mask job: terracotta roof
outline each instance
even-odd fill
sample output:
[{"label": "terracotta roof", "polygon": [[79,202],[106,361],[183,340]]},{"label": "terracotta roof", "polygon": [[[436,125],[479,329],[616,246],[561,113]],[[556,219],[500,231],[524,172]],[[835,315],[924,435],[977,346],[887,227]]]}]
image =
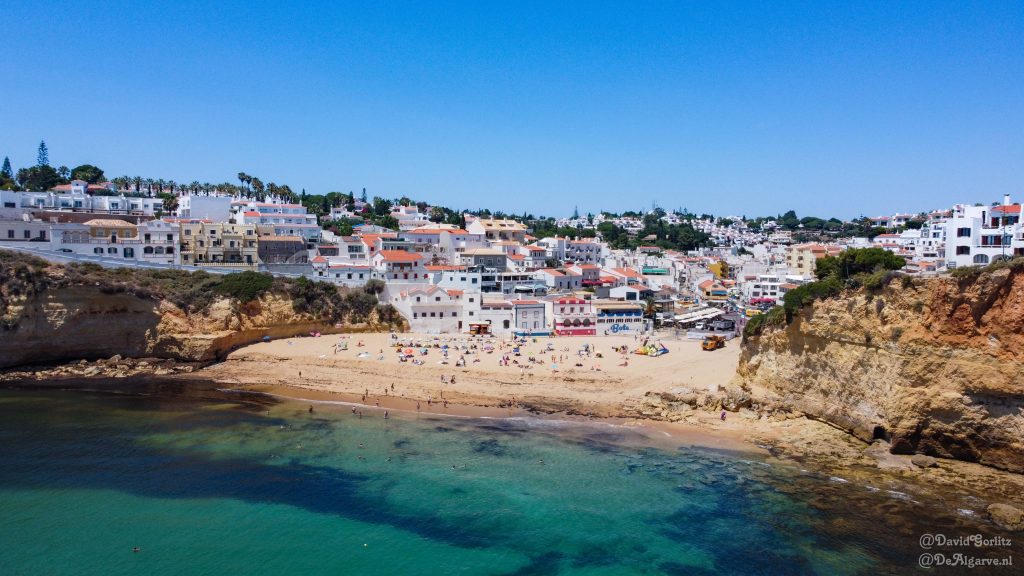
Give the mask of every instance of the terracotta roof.
[{"label": "terracotta roof", "polygon": [[311,260],[312,263],[325,263],[329,261],[324,257],[318,255]]},{"label": "terracotta roof", "polygon": [[522,305],[538,305],[543,303],[535,300],[515,300],[510,302],[513,306]]},{"label": "terracotta roof", "polygon": [[541,269],[538,271],[543,272],[549,274],[553,276],[563,276],[565,275],[561,272],[557,270],[553,269]]},{"label": "terracotta roof", "polygon": [[416,254],[403,250],[384,250],[377,253],[386,261],[393,262],[416,262],[422,259],[423,255]]},{"label": "terracotta roof", "polygon": [[642,278],[642,276],[633,269],[625,268],[613,268],[611,271],[622,276],[634,278]]},{"label": "terracotta roof", "polygon": [[1006,214],[1017,214],[1021,213],[1021,204],[1015,204],[1013,205],[1003,205],[997,206],[992,208],[991,212],[994,213],[998,212]]}]

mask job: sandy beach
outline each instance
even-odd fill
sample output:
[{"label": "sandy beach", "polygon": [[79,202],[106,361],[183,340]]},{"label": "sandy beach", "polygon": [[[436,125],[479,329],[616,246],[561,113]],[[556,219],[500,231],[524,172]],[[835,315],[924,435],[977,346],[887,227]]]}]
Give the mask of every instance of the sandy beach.
[{"label": "sandy beach", "polygon": [[471,338],[467,336],[370,333],[284,339],[256,344],[232,352],[224,362],[204,370],[211,377],[241,386],[283,386],[360,396],[377,402],[379,396],[420,401],[422,410],[436,402],[487,407],[517,407],[600,416],[618,416],[651,392],[692,390],[697,392],[714,391],[728,383],[734,374],[740,350],[738,341],[731,342],[723,349],[703,352],[698,341],[653,337],[651,343],[660,343],[669,352],[655,357],[633,353],[644,341],[630,336],[529,338],[524,345],[496,338]]}]

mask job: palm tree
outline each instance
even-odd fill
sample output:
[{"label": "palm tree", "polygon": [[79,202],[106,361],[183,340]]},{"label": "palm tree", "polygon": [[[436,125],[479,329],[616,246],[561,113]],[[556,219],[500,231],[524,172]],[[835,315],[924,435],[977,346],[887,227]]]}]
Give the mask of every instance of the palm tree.
[{"label": "palm tree", "polygon": [[650,318],[654,318],[657,311],[657,307],[655,301],[653,297],[648,297],[645,301],[645,309],[644,313],[646,317]]},{"label": "palm tree", "polygon": [[252,181],[252,177],[243,172],[239,172],[237,176],[242,186],[248,190],[248,186]]},{"label": "palm tree", "polygon": [[264,183],[258,178],[253,177],[251,180],[251,186],[253,190],[256,194],[257,200],[262,202],[266,199]]}]

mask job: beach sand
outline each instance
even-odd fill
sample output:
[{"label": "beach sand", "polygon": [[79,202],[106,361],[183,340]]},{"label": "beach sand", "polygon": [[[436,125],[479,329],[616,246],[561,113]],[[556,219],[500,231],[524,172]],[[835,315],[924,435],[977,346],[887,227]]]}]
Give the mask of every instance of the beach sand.
[{"label": "beach sand", "polygon": [[[395,396],[424,403],[446,400],[450,403],[486,407],[526,407],[548,412],[565,412],[607,417],[620,415],[650,392],[665,392],[684,388],[699,392],[716,391],[734,376],[740,350],[739,341],[731,341],[725,348],[710,352],[701,350],[700,342],[673,338],[653,338],[669,349],[669,353],[654,357],[631,353],[642,344],[632,336],[528,338],[516,357],[509,340],[451,335],[436,336],[374,333],[285,339],[251,345],[231,353],[225,361],[203,371],[220,381],[246,387],[275,385],[368,397],[375,402],[378,397]],[[412,358],[402,363],[394,342],[411,343]],[[448,359],[436,345],[449,345]],[[625,346],[630,352],[626,354],[615,352],[612,348]],[[347,350],[335,349],[340,341],[347,342]],[[510,359],[509,366],[499,364],[504,355]],[[588,344],[592,354],[578,354]],[[460,357],[465,358],[465,367],[455,366]],[[465,351],[460,348],[475,345],[478,349]]]}]

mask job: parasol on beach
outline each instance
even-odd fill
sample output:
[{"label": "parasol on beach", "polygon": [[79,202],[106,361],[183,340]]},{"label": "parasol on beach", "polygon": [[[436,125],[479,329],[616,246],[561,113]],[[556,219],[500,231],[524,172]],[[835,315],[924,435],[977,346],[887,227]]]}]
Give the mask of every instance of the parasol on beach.
[{"label": "parasol on beach", "polygon": [[406,348],[402,351],[405,355],[410,356],[414,355],[415,353],[414,349],[410,348]]}]

